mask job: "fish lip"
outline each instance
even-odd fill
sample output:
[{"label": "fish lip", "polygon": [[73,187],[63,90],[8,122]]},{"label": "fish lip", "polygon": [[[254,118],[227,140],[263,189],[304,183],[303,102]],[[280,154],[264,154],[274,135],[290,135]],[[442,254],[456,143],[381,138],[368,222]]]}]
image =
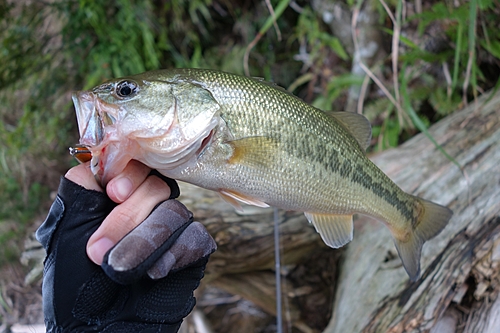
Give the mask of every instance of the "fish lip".
[{"label": "fish lip", "polygon": [[94,147],[100,144],[104,138],[104,125],[99,112],[96,108],[96,96],[93,92],[83,91],[77,91],[72,93],[72,98],[75,108],[80,137],[80,144],[87,147]]}]

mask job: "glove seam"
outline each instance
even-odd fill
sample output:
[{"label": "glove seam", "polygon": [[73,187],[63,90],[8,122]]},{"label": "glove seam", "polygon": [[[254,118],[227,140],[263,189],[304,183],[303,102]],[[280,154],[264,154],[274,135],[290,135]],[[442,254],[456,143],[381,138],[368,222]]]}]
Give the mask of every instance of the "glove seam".
[{"label": "glove seam", "polygon": [[[58,230],[59,225],[61,220],[63,219],[65,210],[66,210],[66,207],[62,198],[58,195],[57,194],[54,204],[59,204],[61,208],[56,218],[55,217],[56,222],[54,228],[54,230]],[[53,245],[52,243],[54,239],[54,234],[55,236],[56,232],[51,232],[47,244],[46,253],[54,253],[54,251],[52,251]],[[44,262],[48,259],[49,255],[47,255]]]}]

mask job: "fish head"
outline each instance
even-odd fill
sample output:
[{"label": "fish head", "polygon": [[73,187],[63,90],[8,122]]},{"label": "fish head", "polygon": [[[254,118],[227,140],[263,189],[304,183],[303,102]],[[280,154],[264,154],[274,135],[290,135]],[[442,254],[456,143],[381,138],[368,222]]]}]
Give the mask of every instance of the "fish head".
[{"label": "fish head", "polygon": [[144,74],[108,81],[88,91],[73,92],[73,101],[75,106],[80,137],[80,144],[88,148],[92,154],[91,169],[104,187],[110,179],[121,173],[131,159],[135,159],[154,169],[167,169],[177,167],[193,159],[207,141],[218,122],[216,115],[220,107],[208,90],[194,83],[180,81],[175,78],[156,77]]}]

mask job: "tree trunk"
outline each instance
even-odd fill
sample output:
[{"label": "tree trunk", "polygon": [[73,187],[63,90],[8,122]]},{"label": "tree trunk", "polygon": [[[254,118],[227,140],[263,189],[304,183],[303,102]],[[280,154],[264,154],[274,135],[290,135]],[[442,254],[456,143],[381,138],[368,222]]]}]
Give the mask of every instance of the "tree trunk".
[{"label": "tree trunk", "polygon": [[[500,93],[489,100],[485,97],[434,125],[429,131],[436,140],[460,165],[460,169],[433,145],[424,135],[420,134],[400,147],[373,156],[372,160],[406,191],[449,207],[455,212],[448,226],[435,238],[424,245],[422,256],[422,277],[414,283],[410,282],[401,264],[388,230],[381,223],[361,216],[356,220],[354,239],[343,251],[328,250],[301,213],[281,212],[279,216],[283,263],[295,269],[301,265],[309,265],[305,274],[336,276],[339,269],[338,281],[328,280],[330,286],[336,286],[334,302],[327,292],[319,292],[315,282],[304,283],[286,294],[290,299],[289,315],[297,332],[317,332],[326,326],[329,315],[318,308],[304,307],[293,298],[300,293],[305,299],[315,297],[324,310],[333,309],[331,320],[323,332],[500,332],[500,300],[497,296],[500,288]],[[236,213],[232,207],[222,202],[214,193],[187,185],[182,187],[182,201],[193,211],[196,219],[204,223],[218,243],[218,251],[213,254],[208,265],[205,282],[251,300],[269,313],[275,314],[273,283],[268,281],[274,262],[272,209],[246,207],[244,213]],[[336,268],[335,259],[327,263],[321,254],[326,252],[333,258],[342,253],[342,259]],[[312,317],[307,311],[320,313],[325,324],[321,327],[315,326],[318,317]],[[283,280],[291,279],[292,268],[282,272]],[[317,267],[319,271],[313,271],[310,267]]]}]

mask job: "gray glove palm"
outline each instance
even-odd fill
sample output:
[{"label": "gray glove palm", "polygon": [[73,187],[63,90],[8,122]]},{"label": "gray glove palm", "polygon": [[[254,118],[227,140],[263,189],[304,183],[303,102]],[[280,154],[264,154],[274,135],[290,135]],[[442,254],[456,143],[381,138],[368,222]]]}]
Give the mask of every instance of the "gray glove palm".
[{"label": "gray glove palm", "polygon": [[192,214],[186,207],[176,200],[167,200],[158,205],[146,219],[108,251],[104,258],[102,266],[108,276],[118,283],[127,284],[134,282],[146,274],[153,279],[159,279],[167,276],[170,271],[177,271],[211,254],[216,248],[215,242],[200,222],[193,222]]}]

